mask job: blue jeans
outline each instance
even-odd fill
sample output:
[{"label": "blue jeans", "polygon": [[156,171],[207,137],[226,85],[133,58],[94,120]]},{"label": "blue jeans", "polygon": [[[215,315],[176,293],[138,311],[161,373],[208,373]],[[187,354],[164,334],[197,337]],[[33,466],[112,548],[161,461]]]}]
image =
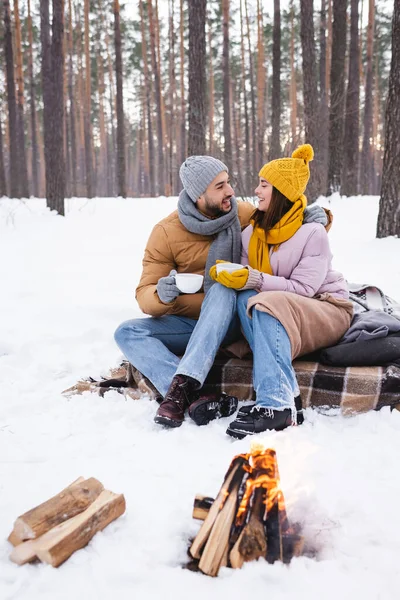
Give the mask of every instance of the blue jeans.
[{"label": "blue jeans", "polygon": [[247,316],[247,303],[249,298],[258,292],[252,290],[238,292],[237,305],[237,310],[243,331],[253,353],[253,384],[256,394],[256,406],[278,410],[282,410],[287,408],[294,409],[294,398],[298,395],[299,391],[295,373],[292,364],[290,341],[286,331],[280,322],[269,314],[252,308],[252,318]]},{"label": "blue jeans", "polygon": [[239,321],[236,310],[237,293],[215,282],[207,293],[203,302],[199,320],[173,315],[168,315],[157,318],[152,317],[126,321],[119,326],[115,333],[115,341],[129,362],[151,381],[164,398],[175,374],[183,374],[195,378],[202,386],[212,366],[219,347],[237,340],[240,336]]}]

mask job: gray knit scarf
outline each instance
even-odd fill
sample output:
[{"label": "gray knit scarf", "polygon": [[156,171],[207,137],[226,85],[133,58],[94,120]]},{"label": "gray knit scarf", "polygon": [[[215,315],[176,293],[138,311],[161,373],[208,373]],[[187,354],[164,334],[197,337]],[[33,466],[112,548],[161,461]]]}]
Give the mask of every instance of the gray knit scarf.
[{"label": "gray knit scarf", "polygon": [[179,219],[186,229],[193,233],[208,236],[216,236],[210,247],[205,267],[204,290],[206,293],[215,282],[209,277],[209,270],[215,263],[217,259],[238,263],[241,256],[241,229],[238,214],[237,200],[233,197],[231,199],[231,211],[215,219],[211,219],[203,215],[198,209],[185,190],[182,190],[179,197],[178,206]]}]

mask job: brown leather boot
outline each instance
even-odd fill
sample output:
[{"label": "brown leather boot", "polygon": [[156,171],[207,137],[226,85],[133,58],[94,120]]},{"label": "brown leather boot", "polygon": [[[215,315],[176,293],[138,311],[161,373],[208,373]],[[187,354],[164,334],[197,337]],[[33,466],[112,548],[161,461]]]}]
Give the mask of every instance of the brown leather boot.
[{"label": "brown leather boot", "polygon": [[185,412],[189,406],[197,397],[196,389],[200,384],[194,379],[188,376],[182,375],[176,375],[172,381],[168,391],[155,416],[154,421],[159,424],[169,427],[179,427],[183,422]]}]

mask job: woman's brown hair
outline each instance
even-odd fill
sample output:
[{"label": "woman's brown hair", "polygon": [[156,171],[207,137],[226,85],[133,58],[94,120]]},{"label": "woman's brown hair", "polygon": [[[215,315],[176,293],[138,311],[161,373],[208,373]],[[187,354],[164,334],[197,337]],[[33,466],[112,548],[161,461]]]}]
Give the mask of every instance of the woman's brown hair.
[{"label": "woman's brown hair", "polygon": [[264,212],[256,209],[252,217],[254,221],[254,227],[258,227],[266,233],[278,223],[281,219],[292,207],[293,203],[286,198],[279,190],[274,187],[273,188],[271,199],[268,209]]}]

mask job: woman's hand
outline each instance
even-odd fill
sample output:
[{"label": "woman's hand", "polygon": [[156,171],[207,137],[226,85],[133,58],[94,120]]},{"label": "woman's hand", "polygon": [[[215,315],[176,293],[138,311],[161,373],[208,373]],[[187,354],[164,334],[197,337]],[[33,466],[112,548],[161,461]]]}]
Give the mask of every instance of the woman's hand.
[{"label": "woman's hand", "polygon": [[234,264],[229,261],[221,260],[216,260],[216,264],[211,267],[209,271],[209,274],[212,280],[213,279],[214,281],[218,281],[217,277],[218,277],[217,271],[216,269],[216,265],[219,264],[223,263],[228,264]]},{"label": "woman's hand", "polygon": [[234,289],[239,289],[243,288],[246,284],[248,279],[249,274],[249,270],[245,267],[232,272],[228,272],[223,270],[217,275],[215,280],[226,287]]}]

